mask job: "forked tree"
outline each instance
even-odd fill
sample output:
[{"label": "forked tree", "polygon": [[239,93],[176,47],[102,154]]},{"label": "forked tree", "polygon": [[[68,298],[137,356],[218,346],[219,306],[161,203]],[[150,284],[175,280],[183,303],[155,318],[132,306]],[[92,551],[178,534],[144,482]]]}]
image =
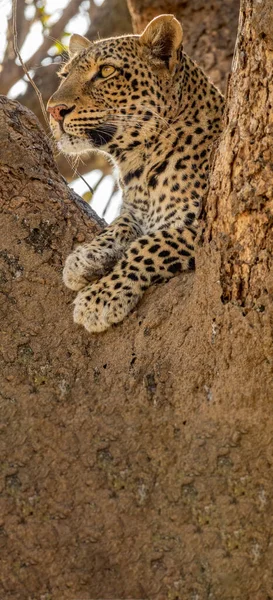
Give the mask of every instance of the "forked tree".
[{"label": "forked tree", "polygon": [[[273,10],[271,1],[242,0],[238,34],[227,95],[224,132],[213,155],[210,187],[204,211],[195,273],[186,273],[150,290],[137,309],[120,325],[96,337],[73,325],[71,315],[72,294],[63,287],[61,279],[62,263],[74,244],[91,237],[101,226],[79,200],[75,201],[56,169],[46,137],[34,116],[19,104],[2,97],[0,137],[2,334],[1,339],[1,516],[1,597],[16,599],[71,600],[77,598],[118,598],[264,600],[271,598],[273,588],[272,557],[272,394],[272,222],[273,204],[272,163],[273,44],[272,27]],[[136,28],[155,15],[145,3],[129,3]],[[173,6],[164,4],[158,11],[175,12]]]}]

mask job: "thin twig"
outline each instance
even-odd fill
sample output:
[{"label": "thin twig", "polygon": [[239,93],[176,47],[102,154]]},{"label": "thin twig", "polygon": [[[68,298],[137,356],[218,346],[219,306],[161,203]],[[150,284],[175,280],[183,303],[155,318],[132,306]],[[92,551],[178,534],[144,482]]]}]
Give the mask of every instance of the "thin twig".
[{"label": "thin twig", "polygon": [[119,191],[119,187],[116,181],[113,188],[113,189],[109,198],[103,210],[102,217],[103,218],[104,218],[107,212],[107,211],[111,204],[113,198],[115,194]]},{"label": "thin twig", "polygon": [[[24,72],[28,79],[30,83],[33,87],[38,98],[46,124],[49,130],[50,135],[51,131],[48,117],[42,98],[41,92],[32,78],[21,56],[18,46],[17,19],[17,0],[12,0],[13,14],[13,39],[14,51],[19,60]],[[69,159],[65,157],[69,165],[78,177],[81,178],[89,189],[93,197],[93,190],[91,186],[87,182],[83,176],[75,169]],[[54,149],[58,148],[57,147],[55,140],[54,140]]]},{"label": "thin twig", "polygon": [[18,47],[17,20],[17,0],[12,0],[13,14],[13,39],[14,49],[15,53],[19,60],[24,72],[34,89],[39,101],[45,121],[50,130],[50,127],[48,118],[44,104],[42,98],[41,93],[30,75],[22,58]]}]

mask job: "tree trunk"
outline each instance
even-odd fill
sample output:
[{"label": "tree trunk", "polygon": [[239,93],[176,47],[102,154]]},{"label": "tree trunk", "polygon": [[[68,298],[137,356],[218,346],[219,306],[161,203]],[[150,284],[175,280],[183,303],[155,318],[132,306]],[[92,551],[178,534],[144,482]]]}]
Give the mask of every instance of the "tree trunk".
[{"label": "tree trunk", "polygon": [[74,205],[67,189],[58,175],[42,132],[29,112],[15,103],[2,100],[1,153],[2,219],[1,279],[3,291],[2,378],[1,456],[2,460],[0,509],[1,571],[0,597],[14,600],[139,599],[170,600],[268,600],[273,594],[272,498],[273,494],[272,341],[272,95],[272,9],[270,0],[261,3],[243,0],[233,71],[229,86],[225,131],[215,156],[210,192],[207,200],[204,239],[198,250],[196,273],[186,273],[148,291],[138,308],[122,324],[95,337],[72,324],[71,295],[61,284],[61,265],[74,243],[93,235],[98,225]]}]

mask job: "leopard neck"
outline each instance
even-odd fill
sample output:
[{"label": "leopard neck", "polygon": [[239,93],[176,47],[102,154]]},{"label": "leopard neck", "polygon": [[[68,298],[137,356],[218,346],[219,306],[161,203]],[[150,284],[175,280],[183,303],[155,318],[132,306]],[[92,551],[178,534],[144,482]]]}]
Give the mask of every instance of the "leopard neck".
[{"label": "leopard neck", "polygon": [[216,117],[220,120],[223,110],[224,100],[218,89],[213,85],[200,67],[186,54],[182,52],[172,88],[172,95],[177,104],[177,110],[172,112],[171,118],[159,116],[153,134],[148,138],[133,140],[128,147],[115,146],[112,158],[118,168],[121,186],[128,193],[133,195],[135,191],[141,185],[146,188],[148,173],[154,170],[160,171],[160,164],[175,155],[180,144],[183,134],[184,124],[190,134],[191,130],[201,126],[209,131],[211,127],[211,123]]}]

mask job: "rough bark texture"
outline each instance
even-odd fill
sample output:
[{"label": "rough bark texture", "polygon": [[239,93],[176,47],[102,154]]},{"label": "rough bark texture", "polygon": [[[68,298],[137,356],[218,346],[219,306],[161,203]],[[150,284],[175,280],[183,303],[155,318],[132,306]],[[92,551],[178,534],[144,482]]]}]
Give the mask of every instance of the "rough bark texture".
[{"label": "rough bark texture", "polygon": [[272,232],[273,200],[273,78],[273,33],[270,27],[273,17],[273,5],[269,2],[258,2],[243,3],[241,14],[241,34],[238,39],[228,97],[229,103],[225,127],[211,184],[211,194],[208,204],[209,225],[207,238],[215,241],[221,260],[220,272],[223,300],[237,303],[246,309],[244,313],[250,308],[263,311],[268,294],[272,292],[272,258],[273,236]]},{"label": "rough bark texture", "polygon": [[99,336],[91,336],[72,324],[71,293],[62,288],[61,265],[74,242],[92,234],[97,226],[73,205],[52,161],[45,139],[33,116],[12,102],[2,101],[1,146],[1,278],[3,293],[2,323],[1,446],[0,522],[1,564],[0,596],[8,600],[144,599],[167,600],[268,600],[273,597],[273,548],[272,499],[273,495],[272,340],[272,201],[272,51],[270,3],[244,2],[234,70],[230,83],[227,128],[217,153],[207,211],[208,226],[203,246],[199,248],[196,274],[185,274],[150,290],[138,308],[123,324]]}]

